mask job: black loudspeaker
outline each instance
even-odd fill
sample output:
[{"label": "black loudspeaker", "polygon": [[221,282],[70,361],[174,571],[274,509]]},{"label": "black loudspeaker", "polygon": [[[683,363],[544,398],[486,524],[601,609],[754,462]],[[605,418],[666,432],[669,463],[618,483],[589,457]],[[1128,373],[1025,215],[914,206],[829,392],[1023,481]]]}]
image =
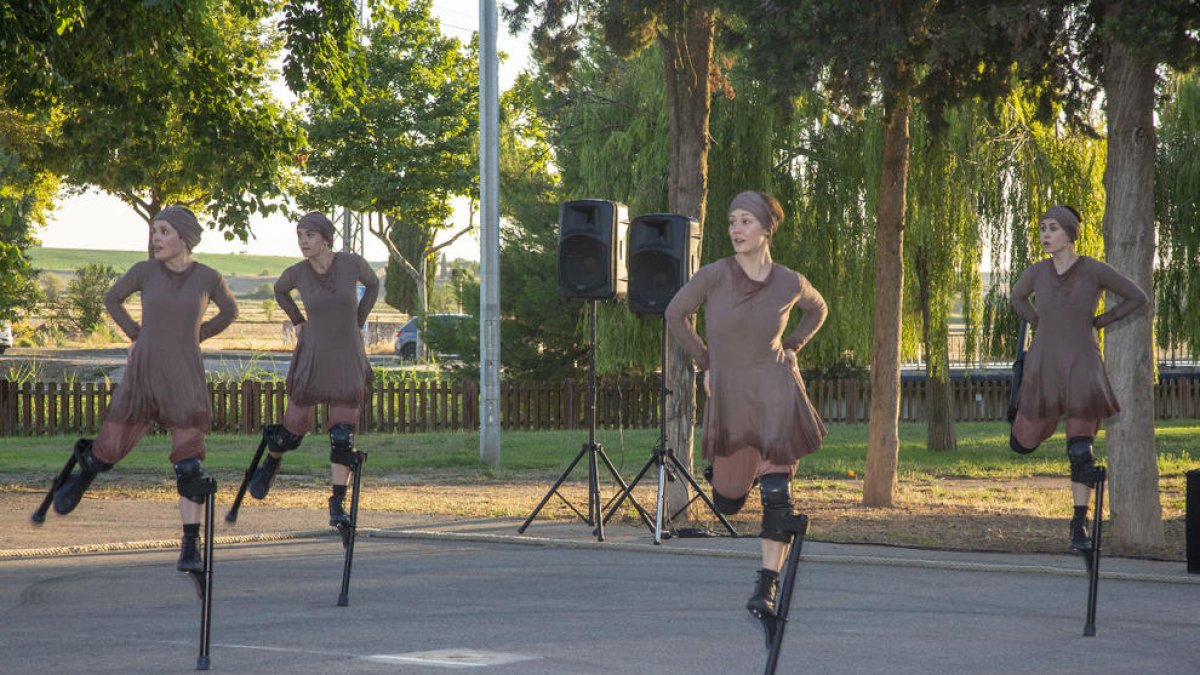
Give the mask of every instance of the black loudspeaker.
[{"label": "black loudspeaker", "polygon": [[637,216],[630,224],[628,301],[631,311],[640,315],[661,315],[678,290],[686,283],[699,267],[701,241],[698,220],[677,214],[651,214]]},{"label": "black loudspeaker", "polygon": [[1188,471],[1186,477],[1186,513],[1185,517],[1187,569],[1190,574],[1200,574],[1200,469]]},{"label": "black loudspeaker", "polygon": [[564,298],[609,299],[624,296],[627,288],[626,241],[629,223],[626,205],[616,202],[601,200],[576,200],[560,205],[557,273],[560,292]]}]

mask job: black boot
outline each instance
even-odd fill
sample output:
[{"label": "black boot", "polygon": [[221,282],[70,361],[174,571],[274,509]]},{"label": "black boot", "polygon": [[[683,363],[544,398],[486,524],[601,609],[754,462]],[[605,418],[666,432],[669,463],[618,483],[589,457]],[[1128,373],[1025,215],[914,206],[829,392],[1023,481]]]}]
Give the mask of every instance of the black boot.
[{"label": "black boot", "polygon": [[253,475],[249,484],[248,491],[253,498],[260,500],[264,499],[268,494],[279,467],[281,463],[282,457],[275,457],[268,454],[264,462],[258,467]]},{"label": "black boot", "polygon": [[1070,525],[1070,549],[1079,552],[1089,552],[1092,548],[1092,542],[1088,534],[1086,526],[1086,516],[1077,516],[1072,517]]},{"label": "black boot", "polygon": [[746,609],[759,618],[763,616],[775,616],[775,601],[777,585],[779,577],[778,572],[765,569],[759,569],[754,591],[746,604]]},{"label": "black boot", "polygon": [[183,572],[203,572],[203,563],[199,546],[198,524],[190,526],[185,525],[180,554],[177,564],[177,570]]},{"label": "black boot", "polygon": [[74,510],[98,473],[105,472],[111,469],[113,465],[98,460],[92,452],[92,439],[79,439],[72,450],[76,457],[78,472],[73,472],[54,493],[53,505],[55,512],[61,515],[66,515]]},{"label": "black boot", "polygon": [[339,485],[333,485],[333,494],[329,497],[328,502],[330,520],[329,525],[339,528],[350,525],[351,519],[344,509],[343,505],[347,487]]}]

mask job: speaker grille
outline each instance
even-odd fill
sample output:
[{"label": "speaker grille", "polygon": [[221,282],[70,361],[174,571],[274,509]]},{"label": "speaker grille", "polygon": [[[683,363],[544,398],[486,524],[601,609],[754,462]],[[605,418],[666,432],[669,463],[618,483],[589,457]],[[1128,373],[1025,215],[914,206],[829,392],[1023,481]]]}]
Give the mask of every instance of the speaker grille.
[{"label": "speaker grille", "polygon": [[680,286],[681,275],[678,260],[664,251],[644,251],[634,255],[630,261],[630,285],[629,296],[632,304],[644,313],[663,313]]},{"label": "speaker grille", "polygon": [[603,291],[608,287],[611,271],[610,248],[603,243],[591,237],[583,236],[573,236],[563,239],[560,245],[560,281],[566,290],[586,297]]}]

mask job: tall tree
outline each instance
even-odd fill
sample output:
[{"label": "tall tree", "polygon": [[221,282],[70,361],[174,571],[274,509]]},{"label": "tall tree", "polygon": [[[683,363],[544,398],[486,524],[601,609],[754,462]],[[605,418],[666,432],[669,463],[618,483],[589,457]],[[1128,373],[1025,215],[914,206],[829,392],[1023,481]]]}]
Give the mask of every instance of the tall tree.
[{"label": "tall tree", "polygon": [[332,97],[352,87],[358,70],[346,47],[356,42],[357,1],[353,0],[214,0],[207,2],[144,2],[140,0],[49,0],[42,2],[0,1],[6,36],[0,43],[0,100],[15,109],[57,122],[43,166],[77,188],[95,187],[116,195],[148,220],[167,202],[184,203],[211,216],[229,238],[247,236],[249,214],[277,210],[293,176],[302,137],[298,117],[280,106],[269,93],[274,61],[284,40],[291,49],[284,59],[285,75],[296,91],[316,90]]},{"label": "tall tree", "polygon": [[[1155,244],[1154,168],[1156,149],[1154,114],[1157,68],[1161,64],[1184,70],[1200,64],[1200,11],[1191,0],[1155,0],[1147,2],[1120,0],[1094,0],[1078,4],[1076,39],[1082,43],[1083,68],[1103,84],[1108,150],[1104,180],[1106,196],[1103,224],[1106,261],[1146,290],[1152,287]],[[1106,365],[1122,412],[1106,424],[1114,543],[1123,550],[1139,552],[1160,549],[1163,540],[1154,431],[1153,384],[1154,379],[1153,302],[1149,309],[1105,330]]]},{"label": "tall tree", "polygon": [[[620,55],[634,55],[653,42],[660,48],[667,100],[669,156],[667,178],[668,208],[672,212],[696,218],[703,227],[705,220],[708,168],[709,136],[716,2],[710,0],[518,0],[504,13],[513,27],[519,29],[532,22],[535,53],[563,83],[580,52],[578,44],[583,35],[579,20],[595,20],[602,27],[605,42]],[[668,410],[668,441],[687,468],[691,468],[695,411],[695,380],[690,359],[678,344],[671,340],[667,386],[673,391]],[[671,484],[670,502],[680,504],[687,503],[687,488],[680,480]]]},{"label": "tall tree", "polygon": [[[931,120],[941,120],[943,110],[958,101],[979,95],[991,99],[1010,89],[1018,48],[1028,48],[1033,40],[1015,41],[1013,35],[1035,36],[1045,41],[1042,12],[1018,3],[995,3],[986,10],[967,0],[895,0],[866,4],[824,0],[806,0],[789,3],[772,0],[727,0],[741,20],[736,27],[746,51],[764,79],[786,94],[809,90],[820,84],[830,96],[856,109],[877,98],[882,102],[884,117],[882,163],[876,212],[874,301],[870,375],[872,393],[871,414],[863,500],[867,506],[891,506],[897,482],[900,348],[904,274],[903,251],[910,140],[909,123],[915,101],[923,101],[929,106]],[[1024,60],[1033,69],[1022,74],[1040,83],[1049,77],[1047,64]]]},{"label": "tall tree", "polygon": [[454,197],[470,195],[476,176],[475,147],[477,96],[477,49],[441,34],[439,22],[430,15],[430,0],[394,1],[387,12],[379,15],[367,38],[365,85],[346,100],[314,99],[308,128],[311,146],[307,168],[313,180],[301,202],[322,207],[342,206],[361,213],[372,213],[368,228],[389,250],[389,277],[407,275],[412,279],[410,298],[395,297],[395,282],[390,283],[388,303],[425,314],[428,295],[427,278],[431,275],[437,252],[471,229],[471,223],[461,224],[454,238],[434,247],[434,233],[448,226]]}]

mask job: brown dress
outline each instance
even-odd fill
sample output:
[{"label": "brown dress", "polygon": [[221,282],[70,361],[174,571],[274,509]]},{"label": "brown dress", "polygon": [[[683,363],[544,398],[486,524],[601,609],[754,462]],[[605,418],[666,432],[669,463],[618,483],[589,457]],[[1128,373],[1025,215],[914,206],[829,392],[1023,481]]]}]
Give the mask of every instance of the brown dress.
[{"label": "brown dress", "polygon": [[[1061,417],[1101,420],[1115,414],[1119,409],[1104,368],[1095,330],[1127,316],[1147,303],[1147,296],[1136,284],[1105,263],[1087,256],[1080,256],[1062,275],[1058,274],[1051,259],[1041,260],[1025,270],[1012,290],[1012,306],[1036,331],[1025,358],[1022,382],[1018,394],[1017,407],[1021,415],[1031,420],[1057,419]],[[1099,316],[1095,314],[1101,294],[1106,289],[1125,299]],[[1036,296],[1036,309],[1029,301],[1030,294]]]},{"label": "brown dress", "polygon": [[[671,334],[703,370],[711,370],[712,395],[706,403],[703,424],[703,455],[711,461],[750,446],[758,449],[763,459],[777,465],[788,465],[818,449],[827,431],[808,399],[800,373],[784,351],[801,349],[822,324],[828,311],[822,297],[802,275],[775,263],[763,283],[750,279],[732,256],[702,267],[675,296],[664,313]],[[703,305],[705,309],[707,347],[687,319]],[[805,314],[793,332],[785,338],[781,338],[793,307],[799,307]]]},{"label": "brown dress", "polygon": [[[353,253],[337,252],[326,274],[319,274],[306,259],[285,270],[273,288],[277,302],[295,325],[305,324],[293,353],[287,379],[287,388],[292,404],[308,407],[321,403],[360,409],[369,391],[373,376],[366,356],[360,331],[376,301],[379,289],[378,277],[363,258]],[[300,310],[289,293],[294,289],[299,290],[307,317]],[[357,282],[364,285],[362,300],[357,300]]]},{"label": "brown dress", "polygon": [[[238,316],[237,304],[222,276],[211,267],[195,262],[183,273],[173,272],[158,260],[145,260],[136,264],[114,284],[105,297],[106,308],[117,324],[133,342],[125,374],[105,415],[106,421],[124,424],[155,422],[168,427],[211,429],[212,412],[199,343],[226,329]],[[124,300],[139,290],[142,303],[142,321],[139,325],[123,306]],[[220,312],[207,322],[202,320],[210,299]]]}]

